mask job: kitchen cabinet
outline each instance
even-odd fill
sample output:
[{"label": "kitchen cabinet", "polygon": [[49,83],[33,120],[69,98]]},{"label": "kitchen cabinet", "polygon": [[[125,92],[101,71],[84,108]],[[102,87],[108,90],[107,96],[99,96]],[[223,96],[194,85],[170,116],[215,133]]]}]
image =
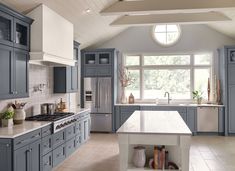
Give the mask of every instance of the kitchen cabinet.
[{"label": "kitchen cabinet", "polygon": [[12,171],[12,147],[11,140],[9,139],[1,139],[0,142],[0,153],[1,151],[0,160],[0,165],[3,170],[4,167],[4,171]]},{"label": "kitchen cabinet", "polygon": [[194,135],[196,134],[197,130],[196,126],[197,124],[196,125],[197,117],[197,108],[193,107],[188,107],[187,110],[186,123],[189,128],[193,134]]},{"label": "kitchen cabinet", "polygon": [[86,51],[82,51],[82,60],[81,60],[83,76],[85,77],[89,77],[106,76],[112,76],[113,60],[115,54],[115,49],[98,49],[96,50]]},{"label": "kitchen cabinet", "polygon": [[[235,57],[234,59],[235,53],[235,46],[225,46],[225,47],[218,50],[219,54],[219,77],[221,84],[221,103],[223,103],[225,107],[224,110],[224,129],[225,135],[231,135],[235,134],[235,106],[234,100],[235,90],[235,81],[233,73],[235,72]],[[221,128],[222,129],[223,125]]]},{"label": "kitchen cabinet", "polygon": [[0,4],[0,43],[6,45],[17,48],[29,51],[30,28],[31,23],[32,25],[33,20],[9,8],[2,4]]},{"label": "kitchen cabinet", "polygon": [[29,49],[29,43],[30,25],[33,20],[17,12],[12,10],[4,5],[0,4],[0,69],[0,76],[2,80],[0,84],[1,88],[0,93],[0,99],[4,99],[21,98],[28,97],[28,71]]},{"label": "kitchen cabinet", "polygon": [[219,116],[218,114],[219,120],[219,128],[218,126],[219,130],[219,133],[223,135],[224,135],[225,128],[225,124],[224,111],[224,107],[220,107],[218,113],[219,111]]},{"label": "kitchen cabinet", "polygon": [[51,171],[53,167],[52,162],[52,152],[48,153],[47,155],[43,156],[42,161],[42,171]]},{"label": "kitchen cabinet", "polygon": [[62,144],[62,145],[53,150],[52,154],[53,158],[53,167],[57,166],[57,165],[63,161],[66,157],[65,151],[66,147],[65,144]]},{"label": "kitchen cabinet", "polygon": [[[54,67],[54,93],[70,93],[77,92],[78,90],[78,74],[79,76],[78,61],[77,63],[76,61],[75,66],[58,67]],[[74,42],[74,58],[75,60],[79,60],[79,52],[80,52],[78,43],[76,42]]]},{"label": "kitchen cabinet", "polygon": [[14,171],[40,171],[41,169],[41,140],[39,140],[35,142],[18,149],[14,152]]},{"label": "kitchen cabinet", "polygon": [[66,157],[70,156],[75,150],[76,146],[76,144],[75,137],[70,140],[66,142]]},{"label": "kitchen cabinet", "polygon": [[90,119],[91,118],[87,117],[81,121],[81,133],[82,131],[81,136],[81,143],[84,143],[89,139],[90,135]]}]

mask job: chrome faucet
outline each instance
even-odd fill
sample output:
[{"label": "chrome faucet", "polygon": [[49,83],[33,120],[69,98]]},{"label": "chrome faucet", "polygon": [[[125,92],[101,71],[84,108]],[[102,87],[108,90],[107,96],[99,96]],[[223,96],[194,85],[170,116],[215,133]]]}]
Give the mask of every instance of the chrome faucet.
[{"label": "chrome faucet", "polygon": [[170,97],[170,93],[169,92],[165,92],[164,97],[166,97],[166,94],[168,99],[166,100],[168,100],[168,104],[170,104],[170,100],[172,100]]}]

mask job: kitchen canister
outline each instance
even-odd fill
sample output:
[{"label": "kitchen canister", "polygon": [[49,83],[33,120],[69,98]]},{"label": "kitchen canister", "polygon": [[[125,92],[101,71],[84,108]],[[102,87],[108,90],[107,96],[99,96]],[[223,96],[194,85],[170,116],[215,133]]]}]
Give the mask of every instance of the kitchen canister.
[{"label": "kitchen canister", "polygon": [[139,168],[143,168],[145,166],[146,160],[145,147],[141,146],[136,146],[138,147],[134,147],[133,159],[133,163],[135,167]]},{"label": "kitchen canister", "polygon": [[15,113],[13,118],[14,124],[22,124],[25,119],[26,115],[25,110],[21,108],[19,109],[15,109],[15,111],[14,109]]}]

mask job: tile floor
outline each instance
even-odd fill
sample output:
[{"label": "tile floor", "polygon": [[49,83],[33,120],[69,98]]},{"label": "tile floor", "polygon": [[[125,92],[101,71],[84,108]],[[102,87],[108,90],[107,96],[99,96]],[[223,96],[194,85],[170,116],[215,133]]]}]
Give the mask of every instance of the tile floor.
[{"label": "tile floor", "polygon": [[[90,140],[76,151],[73,155],[64,161],[61,165],[57,167],[54,171],[119,171],[119,163],[118,154],[119,152],[118,147],[117,136],[114,134],[92,134]],[[192,138],[192,143],[190,151],[190,171],[235,171],[235,137],[209,136],[196,136]]]}]

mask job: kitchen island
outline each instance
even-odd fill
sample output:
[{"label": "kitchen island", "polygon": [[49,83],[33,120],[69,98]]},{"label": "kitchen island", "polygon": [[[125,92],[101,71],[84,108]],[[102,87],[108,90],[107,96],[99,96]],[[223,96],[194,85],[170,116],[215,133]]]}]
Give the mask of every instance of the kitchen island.
[{"label": "kitchen island", "polygon": [[146,168],[138,169],[133,166],[132,162],[133,148],[138,145],[142,145],[148,148],[150,148],[156,145],[165,145],[167,150],[169,151],[169,160],[172,161],[178,165],[181,171],[189,171],[189,157],[190,141],[192,133],[185,123],[182,118],[177,111],[135,111],[125,123],[119,128],[117,132],[118,136],[120,156],[120,171],[151,170]]}]

